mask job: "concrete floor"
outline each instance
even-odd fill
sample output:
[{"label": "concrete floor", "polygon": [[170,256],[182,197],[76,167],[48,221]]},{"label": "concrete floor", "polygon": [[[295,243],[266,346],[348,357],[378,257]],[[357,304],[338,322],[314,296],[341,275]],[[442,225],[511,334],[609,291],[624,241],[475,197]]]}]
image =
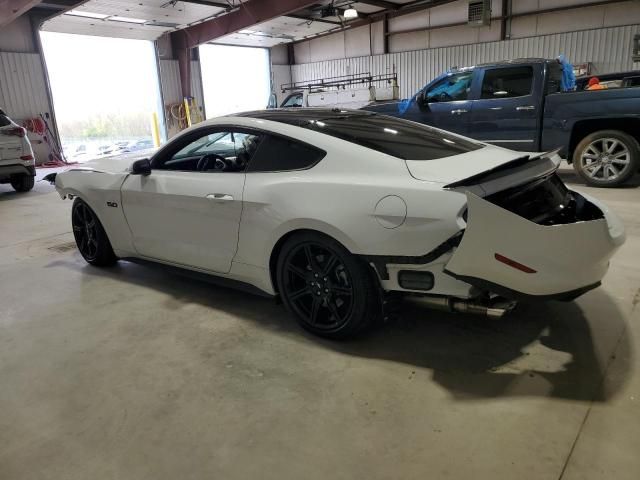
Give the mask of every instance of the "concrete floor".
[{"label": "concrete floor", "polygon": [[[7,185],[0,188],[0,480],[55,479],[278,479],[434,479],[451,478],[498,479],[640,479],[640,377],[638,373],[640,278],[640,190],[636,187],[612,190],[580,188],[606,201],[626,222],[628,241],[613,261],[603,286],[571,303],[523,304],[509,317],[499,321],[434,312],[415,302],[407,304],[398,318],[362,340],[344,343],[324,341],[303,333],[281,307],[271,301],[124,262],[106,271],[87,266],[73,247],[69,221],[70,202],[62,202],[47,183],[38,183],[33,193],[15,195]],[[564,172],[566,181],[576,181],[571,172]]]}]

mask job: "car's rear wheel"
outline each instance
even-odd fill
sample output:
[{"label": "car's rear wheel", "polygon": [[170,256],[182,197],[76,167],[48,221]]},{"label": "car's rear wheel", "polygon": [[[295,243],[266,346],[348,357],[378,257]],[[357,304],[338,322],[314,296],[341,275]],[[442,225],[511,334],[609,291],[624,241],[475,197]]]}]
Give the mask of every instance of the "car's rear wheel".
[{"label": "car's rear wheel", "polygon": [[367,328],[382,312],[380,296],[373,274],[365,262],[353,255],[339,243],[329,237],[311,232],[305,232],[293,236],[286,241],[281,250],[277,264],[277,281],[279,292],[287,309],[294,314],[300,325],[312,333],[329,338],[346,338],[354,336]]},{"label": "car's rear wheel", "polygon": [[33,176],[29,175],[18,175],[20,176],[15,176],[11,178],[10,182],[12,187],[18,192],[26,192],[31,190],[34,186],[35,181]]},{"label": "car's rear wheel", "polygon": [[117,259],[104,229],[96,215],[86,203],[77,197],[73,203],[72,212],[72,224],[74,236],[78,249],[85,260],[89,263],[96,266],[106,266],[115,264]]},{"label": "car's rear wheel", "polygon": [[589,185],[603,187],[616,187],[628,181],[640,168],[640,148],[637,141],[627,133],[615,130],[602,130],[588,135],[577,145],[573,157],[574,168],[579,176]]}]

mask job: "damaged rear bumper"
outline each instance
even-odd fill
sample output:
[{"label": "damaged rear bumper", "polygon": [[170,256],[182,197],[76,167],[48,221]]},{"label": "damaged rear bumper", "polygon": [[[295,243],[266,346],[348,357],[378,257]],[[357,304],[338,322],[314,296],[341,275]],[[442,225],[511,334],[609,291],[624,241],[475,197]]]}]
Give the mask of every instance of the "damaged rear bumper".
[{"label": "damaged rear bumper", "polygon": [[[604,205],[589,196],[566,190],[577,205],[573,218],[564,211],[552,217],[537,217],[532,220],[467,191],[467,226],[460,244],[445,267],[445,272],[457,279],[470,284],[480,289],[515,299],[526,297],[550,299],[570,300],[598,286],[606,273],[610,258],[625,241],[624,228],[619,219]],[[526,198],[510,210],[522,212]]]}]

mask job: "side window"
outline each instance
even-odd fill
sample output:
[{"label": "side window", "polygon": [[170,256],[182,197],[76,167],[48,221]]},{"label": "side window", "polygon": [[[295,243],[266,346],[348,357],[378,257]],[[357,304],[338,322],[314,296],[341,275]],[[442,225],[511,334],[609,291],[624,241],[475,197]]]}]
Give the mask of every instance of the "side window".
[{"label": "side window", "polygon": [[247,172],[268,172],[298,170],[312,167],[325,156],[326,152],[311,146],[289,139],[281,137],[268,135],[264,138],[254,157],[251,159]]},{"label": "side window", "polygon": [[533,79],[533,68],[529,66],[523,66],[519,67],[511,67],[486,70],[483,78],[481,95],[481,99],[510,98],[525,96],[531,94]]},{"label": "side window", "polygon": [[302,107],[303,105],[303,94],[301,93],[296,93],[298,94],[293,94],[286,98],[283,102],[281,106],[282,108],[293,107]]},{"label": "side window", "polygon": [[261,138],[258,134],[230,131],[218,131],[198,136],[174,152],[168,152],[168,158],[155,168],[166,170],[212,172],[240,172],[245,171],[249,160],[257,148]]},{"label": "side window", "polygon": [[470,89],[473,76],[473,72],[463,72],[461,73],[451,75],[441,80],[430,88],[426,94],[426,99],[428,103],[437,102],[445,102],[461,100],[467,100]]}]

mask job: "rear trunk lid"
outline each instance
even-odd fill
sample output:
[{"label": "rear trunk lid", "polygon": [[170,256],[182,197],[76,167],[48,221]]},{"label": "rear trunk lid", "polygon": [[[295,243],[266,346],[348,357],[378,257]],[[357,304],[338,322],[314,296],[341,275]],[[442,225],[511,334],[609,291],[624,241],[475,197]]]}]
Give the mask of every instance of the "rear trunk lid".
[{"label": "rear trunk lid", "polygon": [[480,196],[489,195],[501,190],[529,182],[533,179],[549,175],[557,169],[561,160],[556,151],[539,154],[535,153],[530,154],[518,152],[492,146],[486,147],[459,155],[432,160],[406,160],[407,167],[411,175],[416,179],[444,184],[443,188],[465,191],[471,191]]}]

